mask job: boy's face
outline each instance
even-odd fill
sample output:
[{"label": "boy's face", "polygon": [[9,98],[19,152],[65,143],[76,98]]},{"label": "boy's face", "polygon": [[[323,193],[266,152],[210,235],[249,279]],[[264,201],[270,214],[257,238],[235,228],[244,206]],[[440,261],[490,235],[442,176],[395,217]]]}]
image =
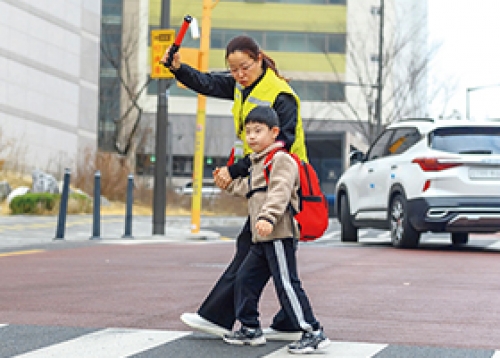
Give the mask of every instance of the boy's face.
[{"label": "boy's face", "polygon": [[280,132],[278,127],[269,128],[266,124],[255,122],[250,122],[245,125],[246,140],[248,144],[253,151],[257,153],[262,151],[270,145],[275,142],[276,138]]}]

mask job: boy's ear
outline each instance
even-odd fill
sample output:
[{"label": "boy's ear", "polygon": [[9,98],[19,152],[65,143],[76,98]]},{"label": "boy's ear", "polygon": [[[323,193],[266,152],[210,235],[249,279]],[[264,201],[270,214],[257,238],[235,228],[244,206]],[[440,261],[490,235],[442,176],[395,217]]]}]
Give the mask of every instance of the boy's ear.
[{"label": "boy's ear", "polygon": [[280,128],[276,126],[275,126],[271,128],[271,131],[274,139],[276,139],[276,138],[278,135],[280,131]]}]

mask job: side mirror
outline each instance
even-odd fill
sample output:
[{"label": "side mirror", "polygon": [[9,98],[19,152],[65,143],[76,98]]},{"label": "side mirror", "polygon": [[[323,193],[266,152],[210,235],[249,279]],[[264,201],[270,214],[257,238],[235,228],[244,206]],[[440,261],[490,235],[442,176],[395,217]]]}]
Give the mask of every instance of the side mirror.
[{"label": "side mirror", "polygon": [[354,150],[356,151],[351,152],[349,157],[351,166],[359,162],[363,162],[365,160],[365,156],[364,153],[358,150]]}]

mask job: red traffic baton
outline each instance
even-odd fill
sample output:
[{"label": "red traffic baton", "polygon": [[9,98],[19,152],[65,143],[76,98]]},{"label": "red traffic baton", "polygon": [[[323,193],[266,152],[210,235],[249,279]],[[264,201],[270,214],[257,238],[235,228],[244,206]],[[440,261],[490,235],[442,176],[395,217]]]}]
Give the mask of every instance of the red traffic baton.
[{"label": "red traffic baton", "polygon": [[172,63],[174,54],[178,51],[180,47],[186,32],[189,27],[190,23],[192,22],[192,18],[190,15],[186,15],[184,18],[182,25],[178,33],[172,46],[170,47],[167,60],[164,64],[165,67],[170,68],[170,67]]}]

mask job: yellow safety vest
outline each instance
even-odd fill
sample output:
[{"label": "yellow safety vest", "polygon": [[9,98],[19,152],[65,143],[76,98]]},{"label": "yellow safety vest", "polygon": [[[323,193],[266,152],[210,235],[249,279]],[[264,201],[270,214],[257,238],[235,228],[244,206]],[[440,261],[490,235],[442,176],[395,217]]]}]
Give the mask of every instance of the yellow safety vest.
[{"label": "yellow safety vest", "polygon": [[234,94],[234,103],[232,109],[236,134],[239,139],[243,141],[244,154],[246,155],[252,152],[245,139],[244,123],[246,117],[251,110],[258,105],[271,107],[280,93],[287,93],[293,96],[297,103],[297,121],[295,133],[295,140],[289,152],[297,154],[299,158],[307,162],[307,153],[305,143],[305,139],[300,112],[300,100],[293,90],[286,81],[278,77],[273,70],[268,68],[265,74],[261,80],[250,93],[242,105],[242,88],[238,83],[235,87]]}]

